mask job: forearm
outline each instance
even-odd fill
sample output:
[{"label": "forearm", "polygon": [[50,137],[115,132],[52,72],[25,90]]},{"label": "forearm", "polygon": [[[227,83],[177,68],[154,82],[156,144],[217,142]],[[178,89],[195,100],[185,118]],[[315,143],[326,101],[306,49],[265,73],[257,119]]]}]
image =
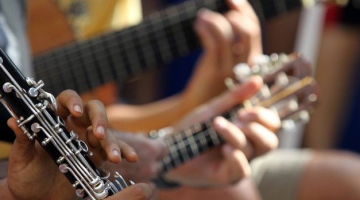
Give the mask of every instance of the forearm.
[{"label": "forearm", "polygon": [[186,113],[190,111],[190,108],[187,108],[183,95],[181,94],[162,100],[156,102],[143,105],[139,106],[126,105],[118,104],[112,105],[107,107],[107,111],[109,120],[111,127],[118,130],[135,131],[144,131],[144,132],[165,127],[173,124],[183,117]]}]

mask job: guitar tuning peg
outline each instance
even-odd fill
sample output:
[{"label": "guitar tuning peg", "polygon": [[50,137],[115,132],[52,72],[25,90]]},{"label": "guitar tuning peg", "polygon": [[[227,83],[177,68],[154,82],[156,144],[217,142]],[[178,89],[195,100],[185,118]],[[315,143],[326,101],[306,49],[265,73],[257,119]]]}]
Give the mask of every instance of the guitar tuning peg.
[{"label": "guitar tuning peg", "polygon": [[230,78],[226,78],[224,81],[224,82],[226,86],[229,90],[234,90],[236,86],[235,81],[234,80]]},{"label": "guitar tuning peg", "polygon": [[258,55],[260,56],[255,56],[252,61],[258,65],[264,65],[268,63],[269,63],[270,59],[270,57],[266,55]]},{"label": "guitar tuning peg", "polygon": [[236,65],[233,69],[233,73],[234,73],[237,80],[237,81],[242,82],[246,80],[253,74],[251,69],[248,64],[244,63],[240,63]]},{"label": "guitar tuning peg", "polygon": [[289,57],[287,54],[282,53],[281,55],[280,53],[279,60],[279,61],[283,63],[291,61],[290,55]]},{"label": "guitar tuning peg", "polygon": [[289,83],[290,82],[288,76],[287,77],[286,73],[283,72],[281,73],[276,77],[275,84],[279,86],[287,86]]},{"label": "guitar tuning peg", "polygon": [[285,120],[283,120],[281,125],[282,129],[286,129],[284,130],[289,129],[293,129],[295,126],[295,122],[293,120],[289,119]]},{"label": "guitar tuning peg", "polygon": [[269,98],[271,95],[270,89],[269,89],[268,85],[263,85],[260,90],[258,94],[261,95],[261,98]]},{"label": "guitar tuning peg", "polygon": [[270,60],[273,62],[275,62],[279,60],[279,55],[275,53],[274,53],[270,55]]},{"label": "guitar tuning peg", "polygon": [[302,111],[301,111],[298,113],[298,117],[301,122],[304,123],[308,123],[310,119],[310,115],[308,111],[304,110]]}]

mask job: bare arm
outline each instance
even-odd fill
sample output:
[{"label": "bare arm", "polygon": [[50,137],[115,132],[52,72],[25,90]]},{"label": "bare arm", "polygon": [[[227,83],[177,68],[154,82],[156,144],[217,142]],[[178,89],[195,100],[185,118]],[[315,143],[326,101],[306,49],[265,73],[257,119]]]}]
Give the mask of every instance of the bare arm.
[{"label": "bare arm", "polygon": [[[108,115],[109,123],[111,127],[118,130],[135,131],[144,131],[144,132],[164,127],[177,121],[192,108],[187,108],[187,106],[182,94],[180,94],[172,97],[151,103],[138,106],[121,104],[114,104],[107,107],[107,111]],[[141,128],[138,126],[141,125]]]},{"label": "bare arm", "polygon": [[262,54],[260,31],[258,19],[248,3],[228,0],[228,5],[232,9],[223,15],[209,10],[200,9],[195,23],[194,28],[199,37],[203,47],[204,52],[197,62],[195,70],[186,88],[181,94],[161,101],[140,106],[118,105],[109,106],[107,110],[109,117],[110,125],[117,129],[132,131],[147,131],[171,125],[178,121],[183,116],[187,114],[193,109],[225,91],[224,78],[233,76],[232,72],[234,65],[240,62],[251,63],[253,57]]}]

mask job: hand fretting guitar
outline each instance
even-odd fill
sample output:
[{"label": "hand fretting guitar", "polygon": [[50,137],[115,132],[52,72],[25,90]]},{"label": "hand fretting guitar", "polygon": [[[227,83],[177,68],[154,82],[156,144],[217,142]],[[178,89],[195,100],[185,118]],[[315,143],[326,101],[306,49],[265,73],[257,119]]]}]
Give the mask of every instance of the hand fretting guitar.
[{"label": "hand fretting guitar", "polygon": [[[80,93],[90,90],[109,82],[129,79],[169,62],[175,58],[185,55],[201,46],[193,30],[192,25],[198,9],[205,7],[220,12],[224,12],[228,9],[224,0],[192,0],[181,4],[170,7],[162,11],[152,14],[140,24],[122,31],[118,31],[107,34],[85,41],[72,43],[34,57],[35,75],[43,80],[48,84],[44,88],[57,95],[62,89],[73,89]],[[261,21],[263,21],[300,7],[304,4],[302,0],[249,0]],[[56,75],[51,72],[57,71]]]},{"label": "hand fretting guitar", "polygon": [[[315,81],[310,77],[311,71],[310,66],[300,58],[291,59],[285,55],[279,57],[275,55],[267,62],[256,66],[251,69],[243,66],[235,70],[238,77],[242,80],[247,77],[256,74],[262,75],[264,80],[265,85],[257,94],[242,105],[231,110],[223,116],[229,120],[236,119],[236,111],[241,108],[245,108],[251,106],[259,106],[269,108],[277,112],[282,121],[291,119],[297,121],[299,120],[308,121],[308,109],[312,108],[317,100]],[[169,155],[163,159],[163,173],[164,173],[182,164],[199,155],[205,151],[224,142],[222,138],[217,134],[212,124],[212,119],[205,122],[196,124],[184,130],[174,134],[164,136],[164,139],[169,149]]]}]

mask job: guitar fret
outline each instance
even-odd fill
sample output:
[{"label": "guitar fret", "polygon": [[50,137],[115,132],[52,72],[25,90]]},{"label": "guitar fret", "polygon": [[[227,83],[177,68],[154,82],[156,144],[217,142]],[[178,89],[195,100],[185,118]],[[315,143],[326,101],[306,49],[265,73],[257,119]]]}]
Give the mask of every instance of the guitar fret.
[{"label": "guitar fret", "polygon": [[80,79],[84,82],[82,83],[79,81],[79,84],[83,84],[84,88],[83,88],[82,92],[86,91],[90,88],[93,88],[100,84],[98,74],[94,69],[97,64],[98,64],[96,60],[95,59],[93,47],[91,43],[91,42],[79,49],[79,59],[76,60],[80,62],[73,62],[73,67],[77,68],[77,70],[80,70],[83,74],[84,79]]},{"label": "guitar fret", "polygon": [[126,50],[124,43],[124,39],[129,35],[129,30],[128,30],[124,32],[121,33],[123,34],[118,34],[116,38],[118,42],[117,48],[119,49],[119,54],[114,56],[117,56],[122,58],[122,60],[121,61],[126,70],[126,72],[128,76],[132,76],[133,75],[133,71],[132,71],[130,59],[127,55],[128,53],[126,52],[127,48]]},{"label": "guitar fret", "polygon": [[[56,95],[60,93],[60,88],[65,88],[65,81],[62,73],[55,73],[53,72],[54,79],[57,80],[57,83],[54,88],[56,89],[54,91]],[[55,64],[55,70],[53,71],[60,72],[66,69],[64,69],[62,68],[60,63],[64,63],[67,61],[64,59],[59,58],[61,57],[55,56],[53,59],[53,60]],[[55,80],[54,82],[56,83]]]},{"label": "guitar fret", "polygon": [[165,28],[163,23],[160,21],[158,22],[158,26],[154,28],[154,24],[158,21],[154,20],[153,23],[154,31],[158,34],[155,34],[155,39],[160,51],[159,52],[162,59],[162,63],[167,63],[171,61],[173,57],[171,50],[170,51],[169,41],[165,32]]},{"label": "guitar fret", "polygon": [[[44,76],[43,81],[47,84],[44,86],[49,87],[49,90],[46,91],[54,92],[56,95],[55,91],[56,89],[55,84],[56,86],[55,82],[60,80],[54,78],[50,78],[52,77],[48,75],[50,74],[51,75],[55,72],[48,70],[44,70],[44,71],[47,76]],[[47,59],[44,64],[44,66],[49,66],[49,68],[47,69],[53,68],[53,67],[55,64],[54,60],[48,59]],[[45,82],[46,81],[48,82]]]},{"label": "guitar fret", "polygon": [[[200,43],[193,29],[193,22],[196,17],[197,10],[204,7],[220,12],[228,10],[227,3],[223,0],[191,0],[159,12],[151,14],[149,18],[139,25],[123,30],[97,37],[90,40],[68,45],[36,57],[34,58],[35,73],[43,79],[49,76],[47,83],[52,82],[48,88],[52,88],[52,92],[60,87],[68,87],[75,88],[79,92],[86,91],[106,82],[116,80],[123,80],[142,73],[146,69],[154,68],[168,63],[174,58],[185,55],[191,51],[200,47]],[[293,9],[301,5],[301,0],[249,0],[262,22],[266,19]],[[56,80],[57,78],[52,75],[56,68],[64,80]],[[79,68],[85,71],[82,74],[74,72]],[[79,56],[81,50],[83,56],[81,59],[73,57]],[[52,60],[56,60],[56,63],[49,64]],[[87,48],[93,48],[86,53],[85,53]],[[73,68],[68,67],[70,62]],[[67,78],[71,74],[73,78]],[[65,52],[60,49],[66,48]],[[64,61],[66,58],[71,60]]]},{"label": "guitar fret", "polygon": [[139,66],[139,73],[137,74],[142,74],[148,65],[147,64],[148,62],[146,56],[145,48],[143,48],[143,45],[140,40],[139,33],[141,32],[145,32],[142,28],[142,26],[140,26],[136,28],[138,29],[134,29],[133,36],[134,48],[136,52],[137,58],[138,56]]},{"label": "guitar fret", "polygon": [[142,29],[137,31],[137,35],[136,35],[139,40],[140,47],[143,47],[139,49],[143,50],[142,51],[143,60],[146,62],[143,64],[144,68],[148,68],[155,67],[156,63],[156,58],[153,50],[154,48],[151,43],[150,40],[150,34],[147,32],[150,30],[146,29],[145,30],[146,26],[143,26]]},{"label": "guitar fret", "polygon": [[[68,64],[74,69],[73,71],[75,79],[75,82],[77,86],[77,92],[81,92],[85,91],[89,88],[89,84],[87,79],[84,74],[83,69],[78,69],[83,67],[81,67],[82,63],[82,50],[79,50],[79,54],[81,56],[75,57],[70,58],[72,59],[68,59],[69,63]],[[73,48],[79,49],[79,46],[77,45]]]},{"label": "guitar fret", "polygon": [[[163,29],[164,39],[166,39],[163,43],[167,42],[169,44],[167,44],[170,57],[170,60],[166,60],[165,64],[166,63],[169,63],[172,59],[178,55],[179,55],[178,49],[176,45],[176,39],[174,35],[173,28],[172,29],[173,24],[171,22],[167,12],[165,10],[161,12],[160,11],[160,16],[162,16],[162,21],[159,23],[162,24]],[[163,53],[162,51],[161,53]]]},{"label": "guitar fret", "polygon": [[[68,66],[70,70],[66,69],[60,69],[64,71],[63,72],[59,72],[59,75],[62,76],[65,83],[65,89],[70,89],[77,90],[76,84],[75,81],[76,78],[72,72],[73,70],[70,68],[73,66],[69,65],[65,65]],[[64,52],[65,52],[69,49],[65,48],[64,47]],[[68,58],[67,58],[63,60],[68,60]],[[65,56],[67,55],[65,54],[64,54]],[[60,87],[59,88],[60,90]]]},{"label": "guitar fret", "polygon": [[[122,58],[122,56],[120,48],[117,46],[112,45],[111,40],[110,40],[105,43],[107,47],[110,59],[109,59],[111,63],[113,63],[112,68],[115,73],[114,73],[116,78],[119,80],[121,80],[128,76],[130,76],[129,75],[125,66],[125,62]],[[114,40],[116,40],[115,36],[114,38],[113,36]]]},{"label": "guitar fret", "polygon": [[128,58],[129,64],[128,66],[130,70],[131,68],[131,74],[133,74],[137,72],[142,72],[141,67],[141,63],[140,65],[139,59],[136,48],[135,47],[135,41],[133,37],[133,34],[128,34],[127,37],[126,41],[123,40],[124,53],[125,53],[127,60]]},{"label": "guitar fret", "polygon": [[207,151],[205,150],[209,149],[208,141],[207,140],[205,135],[203,134],[206,132],[202,131],[204,132],[201,132],[195,135],[194,137],[199,140],[200,145],[197,146],[201,147],[202,151]]},{"label": "guitar fret", "polygon": [[174,159],[170,159],[172,160],[171,162],[173,166],[177,166],[181,164],[182,163],[180,159],[179,158],[178,148],[177,145],[173,145],[173,147],[172,145],[170,149],[169,147],[170,152],[169,155]]},{"label": "guitar fret", "polygon": [[[108,72],[111,74],[107,75],[110,77],[106,80],[112,81],[121,79],[126,76],[126,74],[124,68],[121,64],[123,64],[121,62],[117,62],[119,56],[115,56],[117,51],[115,50],[116,46],[113,46],[117,41],[114,33],[111,33],[105,37],[104,35],[103,38],[103,46],[105,50],[104,56],[108,61],[108,65],[109,67]],[[119,66],[121,67],[116,67]]]},{"label": "guitar fret", "polygon": [[193,136],[193,132],[189,129],[188,129],[183,132],[185,133],[189,146],[190,144],[191,151],[194,156],[198,155],[199,153],[199,149]]},{"label": "guitar fret", "polygon": [[187,45],[186,39],[182,28],[180,23],[181,21],[179,17],[179,13],[176,6],[166,9],[167,16],[168,15],[172,20],[172,22],[171,29],[173,33],[174,36],[175,34],[175,43],[177,47],[178,51],[179,54],[182,55],[188,52],[189,51],[189,47]]},{"label": "guitar fret", "polygon": [[100,44],[99,42],[97,48],[94,49],[95,56],[95,60],[97,64],[97,65],[94,66],[96,72],[94,73],[98,72],[99,74],[100,79],[99,79],[101,83],[105,83],[110,81],[113,80],[113,76],[112,67],[111,69],[112,64],[108,56],[107,47],[103,44],[105,44],[105,39],[102,37],[99,38]]}]

